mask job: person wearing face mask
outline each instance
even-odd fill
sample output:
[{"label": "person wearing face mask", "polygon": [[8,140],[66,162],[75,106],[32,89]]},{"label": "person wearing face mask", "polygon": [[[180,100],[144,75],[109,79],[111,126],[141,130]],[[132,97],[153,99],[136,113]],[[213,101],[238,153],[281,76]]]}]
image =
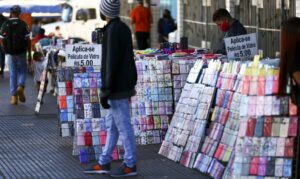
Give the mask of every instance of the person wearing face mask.
[{"label": "person wearing face mask", "polygon": [[163,13],[163,17],[158,21],[158,26],[159,40],[158,38],[159,43],[168,42],[168,37],[169,33],[173,32],[177,28],[173,18],[172,17],[170,11],[167,9],[165,9]]},{"label": "person wearing face mask", "polygon": [[[130,97],[135,95],[135,86],[137,82],[137,72],[134,59],[131,31],[127,25],[119,19],[120,7],[120,0],[101,0],[100,6],[101,18],[108,23],[103,29],[104,33],[103,35],[101,67],[101,76],[102,84],[100,97],[100,101],[103,108],[108,109],[107,115],[105,119],[107,132],[107,136],[105,146],[103,151],[99,158],[99,161],[87,168],[84,172],[90,174],[101,174],[108,173],[112,177],[125,177],[137,175],[136,158],[136,152],[135,137],[132,125],[131,124],[129,104]],[[110,168],[112,160],[112,154],[116,146],[119,136],[120,136],[125,151],[123,164],[118,168],[110,172]]]},{"label": "person wearing face mask", "polygon": [[[224,33],[224,38],[226,38],[236,36],[243,35],[247,34],[247,32],[243,25],[236,19],[232,18],[229,12],[225,9],[219,9],[213,13],[213,22],[215,22],[219,28]],[[224,41],[223,39],[222,46],[220,49],[215,49],[214,52],[215,53],[227,54]]]}]

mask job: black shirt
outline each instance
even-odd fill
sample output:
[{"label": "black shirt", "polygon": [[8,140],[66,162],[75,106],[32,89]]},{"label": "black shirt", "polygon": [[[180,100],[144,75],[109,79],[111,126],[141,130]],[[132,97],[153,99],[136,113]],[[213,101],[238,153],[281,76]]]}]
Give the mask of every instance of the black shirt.
[{"label": "black shirt", "polygon": [[294,62],[292,71],[293,73],[296,72],[300,71],[300,42],[297,41],[296,48],[296,52]]}]

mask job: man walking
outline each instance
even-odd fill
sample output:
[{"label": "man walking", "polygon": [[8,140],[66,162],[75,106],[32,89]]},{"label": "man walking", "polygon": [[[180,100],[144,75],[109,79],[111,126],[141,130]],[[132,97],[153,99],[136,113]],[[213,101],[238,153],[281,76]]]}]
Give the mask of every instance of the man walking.
[{"label": "man walking", "polygon": [[25,84],[27,71],[26,52],[28,50],[28,58],[29,64],[31,61],[31,50],[30,33],[27,24],[23,21],[19,19],[20,13],[21,15],[21,10],[20,6],[16,5],[10,8],[10,19],[3,23],[0,32],[0,37],[2,40],[2,44],[4,48],[5,53],[5,57],[9,64],[10,76],[10,83],[11,105],[17,105],[19,99],[21,103],[26,101],[24,93]]},{"label": "man walking", "polygon": [[[110,176],[115,177],[120,177],[133,176],[137,175],[136,162],[136,149],[134,132],[130,121],[129,98],[135,94],[135,87],[137,80],[137,73],[134,60],[131,33],[129,27],[119,19],[120,4],[120,0],[101,0],[100,8],[101,14],[101,19],[107,21],[107,25],[104,27],[104,31],[102,51],[102,57],[101,76],[102,80],[101,97],[101,104],[105,109],[109,109],[108,113],[106,117],[107,137],[104,150],[99,159],[99,163],[93,165],[84,172],[86,173],[110,173]],[[112,153],[116,146],[119,136],[121,137],[125,152],[124,157],[124,163],[117,170],[110,172],[110,164],[112,161]]]},{"label": "man walking", "polygon": [[149,48],[150,46],[150,30],[152,21],[152,17],[151,12],[149,8],[144,7],[143,2],[143,0],[137,0],[138,4],[137,5],[132,11],[130,15],[131,19],[133,24],[135,24],[135,32],[138,48],[139,50],[143,50]]}]

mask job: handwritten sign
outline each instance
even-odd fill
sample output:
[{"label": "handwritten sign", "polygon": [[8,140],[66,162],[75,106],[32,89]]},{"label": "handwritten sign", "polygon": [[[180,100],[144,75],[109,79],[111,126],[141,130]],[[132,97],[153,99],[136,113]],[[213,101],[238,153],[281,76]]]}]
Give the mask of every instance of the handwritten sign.
[{"label": "handwritten sign", "polygon": [[76,44],[72,45],[67,45],[66,48],[66,66],[70,67],[79,66],[100,66],[101,64],[101,58],[102,50],[101,45],[97,44],[90,45],[86,44]]},{"label": "handwritten sign", "polygon": [[251,60],[254,56],[258,54],[257,45],[256,34],[254,33],[250,34],[226,38],[224,39],[227,53],[228,59],[245,60]]}]

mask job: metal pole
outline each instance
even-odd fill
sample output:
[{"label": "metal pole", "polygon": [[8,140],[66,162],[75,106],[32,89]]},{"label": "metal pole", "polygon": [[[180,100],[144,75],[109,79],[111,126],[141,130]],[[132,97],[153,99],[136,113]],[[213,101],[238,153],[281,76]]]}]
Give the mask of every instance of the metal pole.
[{"label": "metal pole", "polygon": [[208,43],[208,12],[207,7],[208,9],[207,2],[208,4],[207,0],[206,1],[205,12],[206,16],[206,20],[204,21],[206,21],[205,34],[205,48],[209,48],[206,46],[208,46],[207,41]]}]

